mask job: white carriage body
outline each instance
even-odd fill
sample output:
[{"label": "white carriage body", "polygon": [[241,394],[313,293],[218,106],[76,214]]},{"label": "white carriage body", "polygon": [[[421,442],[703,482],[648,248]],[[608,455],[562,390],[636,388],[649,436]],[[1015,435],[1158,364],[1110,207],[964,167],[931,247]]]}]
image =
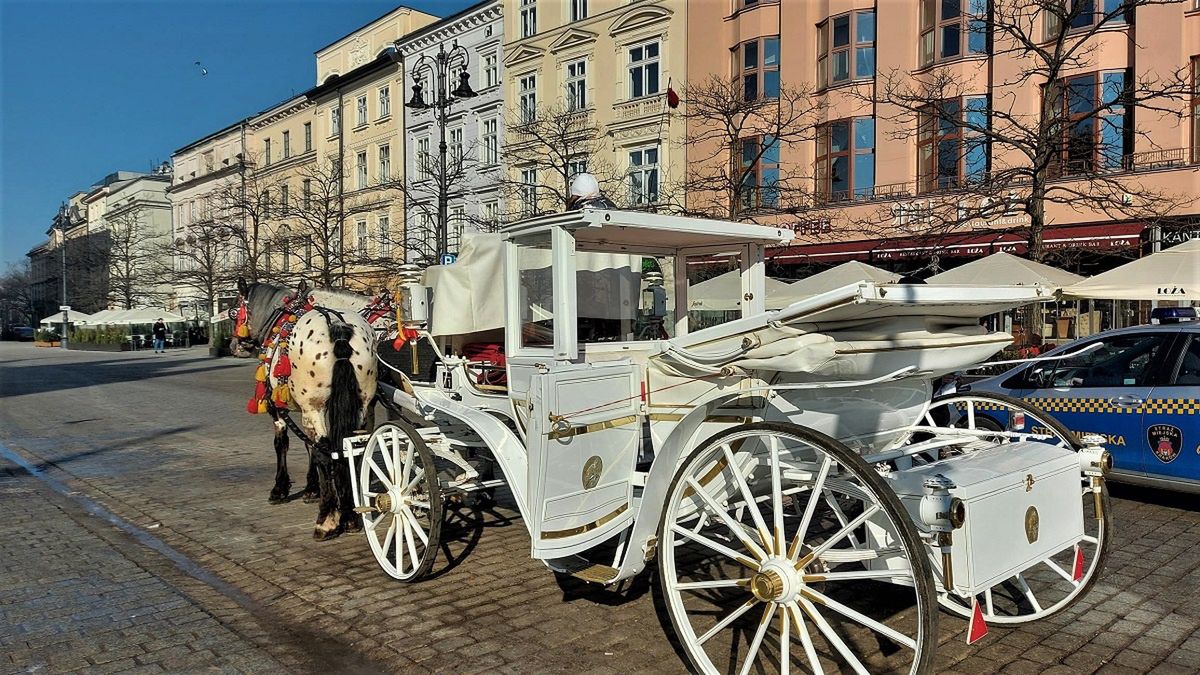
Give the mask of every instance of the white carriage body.
[{"label": "white carriage body", "polygon": [[[470,242],[457,263],[426,272],[433,303],[425,333],[440,347],[441,361],[433,381],[383,391],[431,428],[424,433],[435,443],[491,450],[531,533],[533,555],[554,569],[606,584],[632,577],[652,558],[665,497],[676,469],[690,451],[717,431],[752,420],[786,421],[822,432],[858,451],[868,462],[889,458],[930,408],[932,378],[983,361],[1011,342],[1011,336],[982,329],[978,318],[1050,297],[1050,290],[1034,287],[961,287],[859,283],[810,297],[773,312],[765,309],[764,247],[789,243],[791,231],[749,224],[591,209],[531,219]],[[920,529],[921,482],[933,472],[951,479],[968,505],[972,527],[953,544],[957,593],[970,595],[1082,530],[1077,489],[1060,493],[1061,476],[1078,476],[1078,461],[1070,450],[1030,442],[1014,453],[985,453],[887,475]],[[740,318],[699,330],[689,330],[688,265],[721,258],[735,261],[741,277]],[[479,383],[479,374],[461,353],[465,343],[483,340],[505,343],[507,387]],[[1020,524],[1028,506],[1038,509],[1042,536],[1026,545]],[[600,565],[579,555],[618,538],[612,565]],[[609,331],[601,342],[580,333],[598,326]],[[1022,489],[1026,475],[1034,475],[1035,489]],[[643,267],[658,267],[661,285]],[[480,485],[467,470],[464,484]]]}]

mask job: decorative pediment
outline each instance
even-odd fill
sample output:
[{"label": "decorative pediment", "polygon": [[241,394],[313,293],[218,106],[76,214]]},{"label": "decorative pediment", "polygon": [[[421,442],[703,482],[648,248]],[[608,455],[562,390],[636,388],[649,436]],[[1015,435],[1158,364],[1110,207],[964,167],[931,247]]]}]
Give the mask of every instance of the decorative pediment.
[{"label": "decorative pediment", "polygon": [[544,55],[545,50],[528,45],[519,45],[509,53],[505,57],[504,63],[506,67],[510,67],[516,64],[535,59],[540,58]]},{"label": "decorative pediment", "polygon": [[622,33],[638,29],[657,22],[667,19],[672,16],[672,11],[658,5],[640,4],[630,9],[614,20],[610,28],[610,35],[614,37]]},{"label": "decorative pediment", "polygon": [[587,44],[595,41],[598,35],[591,32],[573,28],[567,30],[549,45],[549,49],[553,52],[555,52],[573,47]]}]

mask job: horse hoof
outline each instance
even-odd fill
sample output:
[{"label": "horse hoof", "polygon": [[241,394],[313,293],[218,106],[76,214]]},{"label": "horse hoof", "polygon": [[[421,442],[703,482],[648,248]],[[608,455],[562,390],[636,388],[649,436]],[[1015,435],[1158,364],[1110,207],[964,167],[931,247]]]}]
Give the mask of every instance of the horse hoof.
[{"label": "horse hoof", "polygon": [[344,531],[348,533],[356,533],[362,531],[362,525],[357,518],[351,518],[344,521]]},{"label": "horse hoof", "polygon": [[337,528],[326,531],[318,527],[314,529],[313,535],[313,539],[318,542],[331,540],[342,534]]},{"label": "horse hoof", "polygon": [[280,504],[288,502],[286,495],[282,496],[272,492],[267,501],[271,504]]},{"label": "horse hoof", "polygon": [[315,492],[307,492],[307,491],[302,494],[302,502],[307,504],[316,503],[320,501],[320,497],[319,493]]}]

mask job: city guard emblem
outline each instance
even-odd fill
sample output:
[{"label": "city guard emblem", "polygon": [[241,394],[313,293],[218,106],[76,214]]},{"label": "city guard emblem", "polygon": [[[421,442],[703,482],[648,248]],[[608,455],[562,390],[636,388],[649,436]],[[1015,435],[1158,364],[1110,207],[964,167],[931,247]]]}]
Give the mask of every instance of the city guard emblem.
[{"label": "city guard emblem", "polygon": [[1183,442],[1183,434],[1179,428],[1168,424],[1156,424],[1150,426],[1147,431],[1147,441],[1154,455],[1164,463],[1170,463],[1179,456]]}]

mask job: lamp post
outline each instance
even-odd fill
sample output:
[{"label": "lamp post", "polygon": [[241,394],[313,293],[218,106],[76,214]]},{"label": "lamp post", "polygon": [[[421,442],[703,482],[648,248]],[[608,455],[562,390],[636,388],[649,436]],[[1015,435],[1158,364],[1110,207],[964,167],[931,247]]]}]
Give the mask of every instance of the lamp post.
[{"label": "lamp post", "polygon": [[[439,129],[439,172],[437,177],[438,197],[438,212],[436,236],[436,261],[443,265],[443,256],[448,253],[448,184],[446,131],[449,113],[454,103],[462,99],[471,98],[477,95],[469,86],[469,75],[466,71],[469,61],[468,51],[455,41],[448,52],[445,48],[445,43],[440,44],[436,55],[422,54],[412,68],[411,73],[413,80],[412,97],[404,106],[414,110],[432,110],[433,118]],[[433,100],[428,103],[424,100],[420,83],[422,73],[428,74],[435,89]],[[457,87],[452,91],[447,90],[455,67],[459,70]],[[400,40],[394,43],[397,56],[400,52]]]},{"label": "lamp post", "polygon": [[60,348],[68,349],[68,340],[67,336],[68,326],[67,283],[66,271],[67,267],[66,261],[67,257],[67,241],[66,232],[71,214],[65,202],[60,205],[57,219],[61,238],[60,246],[61,250],[61,274],[62,286],[60,308],[62,312],[62,326],[60,336]]}]

